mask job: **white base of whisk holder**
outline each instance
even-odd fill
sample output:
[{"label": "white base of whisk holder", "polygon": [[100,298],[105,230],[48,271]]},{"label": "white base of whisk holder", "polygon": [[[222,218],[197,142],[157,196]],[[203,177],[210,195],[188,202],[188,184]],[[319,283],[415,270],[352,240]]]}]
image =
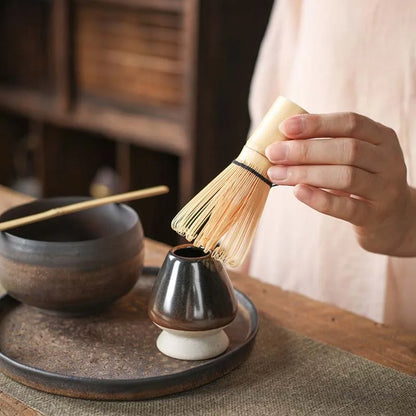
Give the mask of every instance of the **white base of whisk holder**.
[{"label": "white base of whisk holder", "polygon": [[162,330],[162,333],[158,336],[156,344],[158,349],[164,354],[173,358],[184,360],[203,360],[215,357],[223,353],[229,347],[229,339],[222,328],[200,331],[190,331],[176,330],[162,327],[158,325]]}]

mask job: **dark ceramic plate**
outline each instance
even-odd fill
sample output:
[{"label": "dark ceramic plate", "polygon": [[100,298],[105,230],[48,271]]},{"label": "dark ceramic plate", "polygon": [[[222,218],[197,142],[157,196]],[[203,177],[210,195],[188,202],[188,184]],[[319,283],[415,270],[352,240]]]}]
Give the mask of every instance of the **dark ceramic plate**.
[{"label": "dark ceramic plate", "polygon": [[28,386],[51,393],[80,398],[114,400],[134,400],[156,397],[183,391],[203,385],[224,375],[246,360],[253,346],[258,328],[257,312],[251,301],[241,292],[235,291],[239,307],[237,317],[225,330],[230,339],[230,345],[226,352],[215,358],[202,361],[182,361],[165,356],[156,349],[155,342],[160,331],[147,317],[147,305],[156,269],[147,268],[132,291],[101,313],[84,317],[64,317],[45,313],[18,302],[7,296],[0,298],[0,370],[9,377]]}]

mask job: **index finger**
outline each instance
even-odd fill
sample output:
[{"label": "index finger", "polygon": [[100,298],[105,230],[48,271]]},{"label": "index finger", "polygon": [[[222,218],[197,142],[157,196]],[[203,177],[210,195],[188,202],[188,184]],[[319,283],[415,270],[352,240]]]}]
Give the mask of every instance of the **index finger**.
[{"label": "index finger", "polygon": [[390,138],[392,134],[396,135],[393,130],[369,118],[359,114],[350,112],[344,113],[314,114],[308,114],[296,115],[288,118],[281,123],[279,127],[283,134],[290,139],[300,139],[330,137],[350,137],[362,140],[377,145]]}]

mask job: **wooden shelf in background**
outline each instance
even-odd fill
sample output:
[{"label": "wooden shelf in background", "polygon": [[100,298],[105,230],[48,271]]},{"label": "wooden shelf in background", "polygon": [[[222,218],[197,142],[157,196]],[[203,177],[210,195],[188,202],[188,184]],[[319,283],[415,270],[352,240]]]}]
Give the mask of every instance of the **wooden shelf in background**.
[{"label": "wooden shelf in background", "polygon": [[[0,183],[11,186],[20,177],[38,180],[43,196],[70,193],[78,194],[89,192],[89,184],[104,167],[112,170],[124,191],[161,183],[168,184],[172,192],[157,204],[143,202],[138,207],[150,237],[172,244],[176,242],[168,220],[198,191],[223,170],[240,151],[249,129],[248,94],[252,73],[273,0],[260,0],[254,3],[248,0],[0,0],[0,54],[3,59],[0,69],[0,122],[0,153],[4,162],[0,174]],[[33,162],[29,172],[17,174],[13,163],[16,143],[24,143],[28,136],[36,148],[24,150]]]},{"label": "wooden shelf in background", "polygon": [[110,137],[115,137],[119,140],[135,144],[154,150],[162,150],[179,156],[185,154],[188,148],[187,137],[182,123],[178,120],[142,114],[128,113],[113,107],[80,102],[78,106],[71,112],[62,112],[56,105],[55,97],[38,92],[15,88],[0,87],[0,108],[11,110],[22,115],[28,115],[35,119],[49,123],[53,123],[66,128],[82,129],[97,132]]},{"label": "wooden shelf in background", "polygon": [[144,7],[152,9],[160,10],[181,11],[183,8],[186,0],[77,0],[78,2],[81,1],[85,3],[98,3],[136,8],[137,7]]}]

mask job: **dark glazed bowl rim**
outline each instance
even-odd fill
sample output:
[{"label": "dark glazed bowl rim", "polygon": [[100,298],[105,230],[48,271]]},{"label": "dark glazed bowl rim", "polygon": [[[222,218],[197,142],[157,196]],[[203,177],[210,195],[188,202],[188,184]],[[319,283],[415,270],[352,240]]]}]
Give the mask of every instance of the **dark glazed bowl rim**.
[{"label": "dark glazed bowl rim", "polygon": [[[186,244],[179,245],[171,248],[169,251],[170,254],[177,258],[183,259],[194,260],[196,261],[209,258],[211,256],[211,252],[205,253],[202,248],[194,246],[194,245],[190,243],[186,243]],[[188,248],[196,250],[200,250],[204,254],[200,256],[183,256],[179,254],[176,253],[181,250],[183,250]]]},{"label": "dark glazed bowl rim", "polygon": [[[97,243],[97,241],[106,242],[104,241],[115,239],[130,232],[132,230],[140,223],[140,218],[136,211],[128,205],[121,203],[113,203],[94,208],[99,208],[112,205],[120,207],[133,218],[132,224],[119,232],[114,232],[107,235],[85,240],[65,241],[47,241],[39,239],[28,238],[17,235],[13,233],[13,229],[0,232],[0,237],[9,239],[9,240],[17,243],[22,242],[31,245],[40,245],[62,247],[70,245],[84,246]],[[6,221],[5,217],[14,211],[30,205],[32,204],[46,202],[61,202],[63,203],[56,206],[67,204],[81,202],[93,199],[92,197],[84,196],[64,196],[62,197],[41,198],[29,202],[12,207],[5,211],[0,216],[0,221]],[[52,207],[46,209],[52,209]],[[68,215],[74,215],[75,213]],[[82,211],[79,212],[81,215]]]}]

